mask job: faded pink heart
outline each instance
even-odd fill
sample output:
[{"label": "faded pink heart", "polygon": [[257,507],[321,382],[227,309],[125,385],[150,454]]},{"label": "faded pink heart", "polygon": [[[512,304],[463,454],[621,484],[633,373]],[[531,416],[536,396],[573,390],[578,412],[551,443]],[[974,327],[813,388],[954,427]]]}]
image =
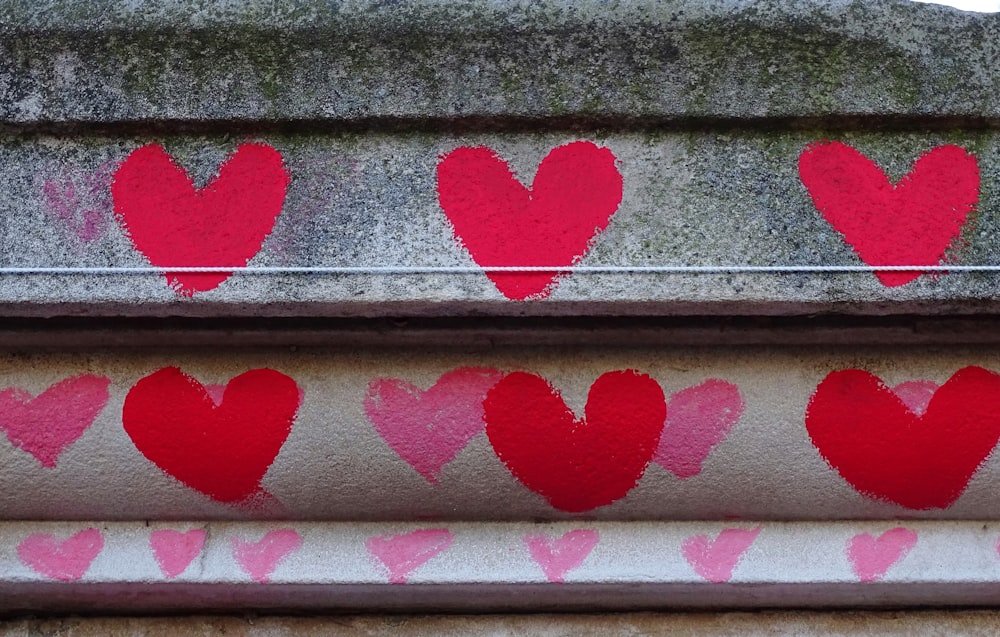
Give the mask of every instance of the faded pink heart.
[{"label": "faded pink heart", "polygon": [[876,538],[867,533],[855,535],[849,542],[847,552],[852,569],[861,582],[873,582],[882,579],[890,567],[902,559],[916,544],[918,537],[916,532],[902,527],[897,527],[886,531]]},{"label": "faded pink heart", "polygon": [[379,434],[394,451],[429,482],[436,483],[444,465],[451,461],[484,427],[483,402],[488,391],[503,377],[503,373],[494,369],[469,367],[456,369],[441,376],[431,388],[425,391],[400,379],[374,379],[369,385],[364,402],[365,412]]},{"label": "faded pink heart", "polygon": [[755,540],[761,530],[760,527],[752,529],[729,528],[722,530],[713,542],[705,535],[699,535],[686,538],[682,544],[682,554],[698,575],[713,583],[724,583],[730,580],[737,565],[745,552]]},{"label": "faded pink heart", "polygon": [[66,582],[79,580],[83,577],[93,561],[103,548],[104,540],[100,531],[90,527],[60,542],[52,534],[34,534],[28,537],[17,546],[17,554],[22,562],[36,572],[48,578]]},{"label": "faded pink heart", "polygon": [[579,529],[568,532],[559,538],[551,538],[541,534],[525,535],[523,539],[532,557],[541,567],[548,581],[554,583],[563,583],[566,574],[571,570],[580,566],[599,541],[599,535],[597,531],[586,529]]},{"label": "faded pink heart", "polygon": [[892,390],[901,401],[915,414],[919,416],[923,415],[927,408],[932,397],[939,387],[937,383],[927,380],[915,380],[905,382],[895,386]]},{"label": "faded pink heart", "polygon": [[301,536],[293,529],[279,529],[267,533],[257,542],[252,542],[236,537],[231,538],[230,542],[234,559],[245,572],[255,581],[259,583],[267,583],[280,562],[301,547],[302,543]]},{"label": "faded pink heart", "polygon": [[731,383],[716,379],[710,379],[698,385],[677,392],[668,400],[666,420],[654,461],[681,478],[697,476],[701,472],[703,462],[714,448],[723,441],[739,420],[744,410],[744,402],[737,386]]},{"label": "faded pink heart", "polygon": [[202,551],[206,537],[206,531],[202,529],[195,529],[185,532],[167,529],[153,531],[150,535],[150,544],[155,558],[161,570],[166,578],[171,579],[176,577],[184,572],[190,564]]},{"label": "faded pink heart", "polygon": [[102,376],[84,374],[67,378],[51,386],[33,399],[29,392],[19,388],[9,388],[0,392],[0,430],[4,431],[12,444],[31,454],[46,468],[55,468],[62,452],[83,434],[109,400],[110,379]]},{"label": "faded pink heart", "polygon": [[417,530],[409,533],[390,536],[378,536],[367,539],[365,545],[369,554],[378,559],[389,571],[389,582],[395,584],[404,584],[412,572],[434,557],[449,548],[453,542],[453,535],[447,528]]}]

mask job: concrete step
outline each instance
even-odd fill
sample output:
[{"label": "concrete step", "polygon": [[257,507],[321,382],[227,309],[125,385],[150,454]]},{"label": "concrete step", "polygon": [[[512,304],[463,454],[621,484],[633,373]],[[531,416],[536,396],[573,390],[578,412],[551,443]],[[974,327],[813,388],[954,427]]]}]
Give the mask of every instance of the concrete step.
[{"label": "concrete step", "polygon": [[390,524],[248,523],[0,523],[0,613],[55,612],[156,612],[226,608],[229,612],[334,611],[426,612],[599,611],[678,608],[712,608],[995,606],[999,526],[990,522],[794,523],[603,523],[578,521],[564,524],[492,524],[394,523]]}]

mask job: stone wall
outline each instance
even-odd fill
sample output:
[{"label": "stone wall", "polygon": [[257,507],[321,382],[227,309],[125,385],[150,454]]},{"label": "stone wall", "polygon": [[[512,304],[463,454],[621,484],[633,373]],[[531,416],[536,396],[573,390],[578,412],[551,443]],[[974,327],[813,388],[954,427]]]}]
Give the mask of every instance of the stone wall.
[{"label": "stone wall", "polygon": [[996,325],[1000,163],[997,137],[1000,18],[899,1],[375,2],[267,3],[245,0],[226,4],[49,2],[0,6],[0,164],[4,169],[0,275],[0,611],[520,610],[990,605],[1000,570],[996,445],[1000,437],[1000,341]]}]

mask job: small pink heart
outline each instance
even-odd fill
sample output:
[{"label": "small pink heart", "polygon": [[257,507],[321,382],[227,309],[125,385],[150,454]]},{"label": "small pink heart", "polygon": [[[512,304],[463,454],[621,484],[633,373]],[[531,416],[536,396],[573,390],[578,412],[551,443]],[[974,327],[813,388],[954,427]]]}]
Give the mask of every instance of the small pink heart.
[{"label": "small pink heart", "polygon": [[429,560],[450,547],[453,541],[453,535],[447,528],[425,529],[392,536],[378,536],[369,538],[365,543],[366,548],[371,555],[379,560],[389,570],[389,582],[395,584],[404,584],[411,573]]},{"label": "small pink heart", "polygon": [[729,581],[740,559],[757,537],[761,528],[749,529],[730,528],[722,530],[714,541],[710,541],[706,535],[691,536],[682,542],[682,551],[686,560],[701,577],[713,583],[721,583]]},{"label": "small pink heart", "polygon": [[548,581],[554,583],[563,583],[565,575],[571,570],[580,566],[599,541],[599,535],[597,531],[586,529],[572,530],[559,538],[550,538],[544,535],[525,535],[523,539],[532,557],[541,567]]},{"label": "small pink heart", "polygon": [[459,368],[441,376],[433,386],[426,391],[399,379],[375,379],[369,384],[364,403],[366,413],[377,431],[393,450],[429,482],[436,483],[443,466],[452,460],[484,427],[483,402],[487,393],[504,375],[498,370],[482,368]]},{"label": "small pink heart", "polygon": [[892,390],[901,401],[917,416],[921,416],[925,413],[931,399],[940,386],[936,383],[928,380],[914,380],[905,382],[895,386]]},{"label": "small pink heart", "polygon": [[848,542],[847,553],[853,570],[861,582],[874,582],[884,577],[889,568],[904,557],[915,545],[917,541],[917,533],[902,527],[897,527],[886,531],[876,538],[867,533],[856,535]]},{"label": "small pink heart", "polygon": [[167,529],[152,531],[150,538],[150,544],[157,562],[166,578],[171,579],[176,577],[185,571],[190,564],[202,551],[206,537],[206,531],[202,529],[196,529],[185,532]]},{"label": "small pink heart", "polygon": [[291,529],[281,529],[268,532],[259,542],[252,542],[235,537],[230,540],[233,556],[242,569],[255,581],[261,583],[267,583],[271,575],[282,560],[302,546],[301,536],[295,531]]},{"label": "small pink heart", "polygon": [[67,582],[81,579],[102,549],[104,542],[101,532],[93,527],[79,532],[60,543],[52,534],[34,534],[28,537],[17,546],[17,553],[22,562],[36,572],[50,579]]},{"label": "small pink heart", "polygon": [[11,443],[34,456],[46,468],[55,468],[59,457],[64,450],[79,438],[92,423],[109,399],[110,379],[102,376],[85,374],[65,379],[53,385],[33,399],[25,389],[11,388],[0,391],[0,430],[4,431]]},{"label": "small pink heart", "polygon": [[744,402],[736,385],[717,379],[709,379],[701,384],[676,392],[668,401],[666,420],[654,460],[681,479],[698,475],[702,469],[702,464],[712,450],[722,442],[739,420],[744,410]]}]

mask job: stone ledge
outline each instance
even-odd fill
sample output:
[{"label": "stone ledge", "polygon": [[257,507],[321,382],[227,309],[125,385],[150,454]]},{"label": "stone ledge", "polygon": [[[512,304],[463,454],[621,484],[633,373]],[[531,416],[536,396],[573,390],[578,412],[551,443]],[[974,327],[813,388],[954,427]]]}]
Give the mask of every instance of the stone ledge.
[{"label": "stone ledge", "polygon": [[478,524],[140,523],[2,523],[0,531],[0,613],[205,610],[308,611],[336,610],[415,611],[595,611],[681,608],[930,607],[995,605],[999,565],[996,522],[904,522],[886,523],[648,523]]},{"label": "stone ledge", "polygon": [[454,616],[441,615],[373,617],[369,616],[291,617],[274,616],[172,617],[78,617],[10,620],[0,623],[0,635],[8,637],[156,637],[166,634],[182,637],[213,637],[219,634],[238,634],[245,637],[289,637],[295,635],[306,637],[407,637],[488,635],[492,637],[518,637],[528,634],[544,637],[606,637],[610,635],[628,635],[633,637],[733,637],[795,637],[816,635],[826,637],[939,637],[943,635],[958,637],[994,637],[1000,613],[993,611],[950,610],[946,611],[909,610],[889,612],[847,612],[657,613],[488,615]]},{"label": "stone ledge", "polygon": [[1000,38],[1000,18],[900,0],[763,2],[670,0],[609,4],[594,1],[496,2],[481,0],[382,2],[269,2],[250,0],[220,4],[183,1],[144,3],[49,0],[45,2],[11,3],[0,9],[0,121],[20,129],[53,124],[161,121],[346,121],[384,118],[517,117],[602,117],[606,119],[759,118],[841,115],[997,118],[1000,113],[997,58],[991,45]]}]

